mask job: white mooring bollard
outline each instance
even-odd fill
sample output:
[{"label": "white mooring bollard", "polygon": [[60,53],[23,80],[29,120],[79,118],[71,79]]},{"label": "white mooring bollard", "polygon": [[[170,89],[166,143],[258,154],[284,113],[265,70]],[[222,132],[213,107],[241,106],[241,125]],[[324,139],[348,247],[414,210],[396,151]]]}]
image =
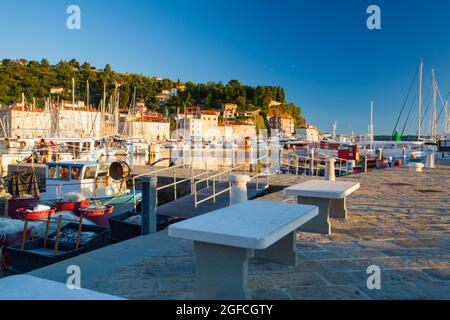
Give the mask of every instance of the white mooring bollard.
[{"label": "white mooring bollard", "polygon": [[250,181],[250,177],[246,175],[232,175],[230,178],[231,184],[232,182],[230,201],[230,206],[243,202],[247,201],[248,200],[247,189],[247,183]]},{"label": "white mooring bollard", "polygon": [[334,181],[336,180],[335,173],[335,162],[336,160],[332,158],[331,158],[326,161],[325,175],[325,179],[330,181]]},{"label": "white mooring bollard", "polygon": [[428,152],[426,156],[426,168],[435,168],[435,153],[433,152]]},{"label": "white mooring bollard", "polygon": [[418,172],[423,172],[424,165],[421,163],[417,163],[413,162],[408,164],[408,169],[409,167],[411,171]]}]

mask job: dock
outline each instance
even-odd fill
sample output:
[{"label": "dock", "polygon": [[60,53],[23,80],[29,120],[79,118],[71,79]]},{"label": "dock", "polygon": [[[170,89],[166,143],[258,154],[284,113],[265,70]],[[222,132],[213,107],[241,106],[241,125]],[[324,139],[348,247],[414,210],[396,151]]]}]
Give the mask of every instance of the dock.
[{"label": "dock", "polygon": [[[297,235],[297,253],[302,262],[296,267],[253,259],[249,266],[249,284],[251,299],[349,299],[353,300],[380,299],[450,299],[450,207],[449,198],[450,170],[446,168],[428,169],[422,174],[412,172],[405,168],[393,168],[345,177],[338,179],[361,182],[361,189],[348,199],[349,219],[332,219],[333,232],[330,236],[302,233]],[[166,230],[157,233],[136,238],[104,248],[31,272],[35,276],[65,283],[67,277],[66,270],[69,265],[80,265],[82,272],[82,287],[88,289],[129,299],[158,299],[183,300],[192,298],[192,290],[195,279],[195,260],[193,254],[192,242],[168,237]],[[368,276],[366,270],[371,265],[380,266],[382,278],[382,290],[368,290],[366,283]],[[281,176],[271,176],[271,185],[289,186],[313,177]],[[256,201],[294,201],[278,192],[261,196]]]}]

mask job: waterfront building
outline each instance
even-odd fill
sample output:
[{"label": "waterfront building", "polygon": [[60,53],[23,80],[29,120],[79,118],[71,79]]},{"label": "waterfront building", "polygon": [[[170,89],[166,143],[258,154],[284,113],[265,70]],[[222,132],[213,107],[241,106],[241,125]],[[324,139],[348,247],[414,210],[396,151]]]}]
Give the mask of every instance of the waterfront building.
[{"label": "waterfront building", "polygon": [[320,140],[320,133],[318,128],[312,125],[305,125],[298,127],[295,131],[295,135],[300,139],[306,142],[319,142]]},{"label": "waterfront building", "polygon": [[220,135],[219,131],[218,120],[220,111],[216,110],[201,110],[200,107],[194,106],[190,106],[185,108],[185,113],[177,115],[177,128],[185,131],[189,136],[184,138],[195,140],[214,140],[218,139]]},{"label": "waterfront building", "polygon": [[235,118],[236,115],[235,114],[237,109],[237,105],[232,103],[224,103],[222,106],[223,111],[223,115],[224,119],[231,119]]},{"label": "waterfront building", "polygon": [[[256,129],[255,125],[244,122],[240,122],[237,121],[233,122],[227,122],[226,126],[223,127],[223,131],[225,138],[227,133],[231,132],[232,137],[237,138],[245,138],[247,137],[256,139],[257,135]],[[231,131],[230,129],[226,128],[231,128]]]},{"label": "waterfront building", "polygon": [[0,137],[5,138],[40,138],[54,136],[70,138],[83,137],[101,137],[101,121],[100,112],[86,108],[82,102],[78,102],[74,105],[62,102],[62,107],[49,110],[35,108],[31,105],[14,104],[0,109]]},{"label": "waterfront building", "polygon": [[289,115],[284,115],[286,114],[278,115],[278,114],[269,118],[269,122],[271,130],[272,129],[277,129],[285,135],[289,136],[293,134],[295,130],[295,122],[293,117]]},{"label": "waterfront building", "polygon": [[162,114],[155,112],[143,115],[139,115],[131,117],[127,116],[122,116],[119,123],[119,130],[123,135],[138,138],[136,137],[142,138],[145,142],[149,143],[166,140],[170,138],[170,124],[166,118]]}]

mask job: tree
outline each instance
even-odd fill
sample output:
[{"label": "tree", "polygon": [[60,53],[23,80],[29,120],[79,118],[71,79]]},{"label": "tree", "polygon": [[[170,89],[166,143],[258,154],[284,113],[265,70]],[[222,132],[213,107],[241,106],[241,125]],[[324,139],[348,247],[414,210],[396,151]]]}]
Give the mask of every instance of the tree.
[{"label": "tree", "polygon": [[[17,63],[9,59],[3,59],[0,69],[0,104],[9,104],[19,101],[23,91],[27,98],[36,97],[37,107],[42,107],[51,87],[61,87],[65,89],[59,99],[71,100],[72,77],[75,81],[78,98],[85,100],[88,80],[90,89],[90,105],[98,106],[103,97],[103,89],[105,83],[107,99],[114,93],[115,83],[120,83],[120,110],[126,110],[131,104],[134,88],[136,87],[136,100],[145,102],[148,108],[164,113],[166,108],[174,113],[177,108],[189,105],[204,105],[208,108],[220,108],[222,102],[233,103],[238,105],[239,110],[252,111],[259,109],[263,118],[269,113],[268,105],[271,100],[277,100],[282,103],[279,112],[289,114],[293,116],[297,124],[303,124],[305,120],[301,113],[301,109],[292,103],[286,104],[284,88],[277,86],[251,86],[243,84],[238,80],[230,80],[225,84],[221,82],[194,83],[190,81],[184,83],[179,80],[164,79],[159,81],[155,78],[145,76],[138,74],[125,74],[114,72],[110,64],[105,65],[104,72],[92,72],[90,63],[84,62],[81,66],[77,60],[66,61],[62,60],[55,65],[50,65],[47,59],[43,59],[39,62],[33,61],[23,64],[23,59]],[[177,95],[172,97],[162,106],[158,106],[156,97],[163,90],[169,90],[180,87],[182,84],[185,90],[179,90]],[[258,119],[258,126],[262,125]]]},{"label": "tree", "polygon": [[109,75],[110,74],[112,73],[112,68],[110,64],[107,64],[104,69],[104,72]]},{"label": "tree", "polygon": [[44,58],[40,60],[42,61],[40,62],[41,66],[45,67],[49,67],[50,65],[48,60]]}]

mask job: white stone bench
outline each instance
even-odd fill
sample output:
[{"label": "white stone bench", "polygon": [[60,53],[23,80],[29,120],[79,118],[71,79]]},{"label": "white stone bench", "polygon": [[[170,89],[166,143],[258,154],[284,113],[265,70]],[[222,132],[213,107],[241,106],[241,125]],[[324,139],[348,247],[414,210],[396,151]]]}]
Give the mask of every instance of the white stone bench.
[{"label": "white stone bench", "polygon": [[329,217],[336,218],[347,218],[347,210],[346,206],[347,196],[360,188],[360,184],[355,182],[318,180],[309,180],[309,181],[285,189],[284,194],[288,196],[296,196],[299,204],[304,204],[315,205],[319,207],[319,215],[301,227],[299,231],[324,234],[331,234],[331,226],[329,222]]},{"label": "white stone bench", "polygon": [[123,300],[122,298],[84,289],[78,289],[70,290],[66,283],[62,283],[27,275],[17,275],[4,278],[0,280],[0,300],[72,300]]},{"label": "white stone bench", "polygon": [[251,249],[255,250],[255,257],[276,262],[297,264],[297,256],[295,251],[296,235],[296,230],[306,222],[318,215],[318,208],[313,206],[301,205],[264,201],[247,201],[233,206],[228,207],[169,226],[169,235],[178,238],[193,240],[196,257],[196,270],[197,280],[194,289],[194,299],[218,299],[222,300],[246,298],[246,290],[248,261],[251,256]]}]

